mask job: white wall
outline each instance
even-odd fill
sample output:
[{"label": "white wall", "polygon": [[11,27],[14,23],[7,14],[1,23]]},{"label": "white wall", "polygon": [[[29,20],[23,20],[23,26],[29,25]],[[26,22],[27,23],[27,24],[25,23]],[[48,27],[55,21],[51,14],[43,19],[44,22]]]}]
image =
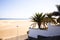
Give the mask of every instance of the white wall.
[{"label": "white wall", "polygon": [[32,37],[37,38],[37,35],[48,36],[53,36],[60,35],[60,26],[57,26],[48,24],[48,30],[46,30],[34,29],[30,28],[29,31],[29,36]]}]

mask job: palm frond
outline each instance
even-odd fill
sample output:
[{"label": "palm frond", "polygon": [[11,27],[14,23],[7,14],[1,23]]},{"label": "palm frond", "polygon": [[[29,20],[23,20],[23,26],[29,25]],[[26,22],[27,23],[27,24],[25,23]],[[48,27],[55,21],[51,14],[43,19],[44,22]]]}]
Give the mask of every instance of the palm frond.
[{"label": "palm frond", "polygon": [[38,14],[40,13],[36,13],[32,18],[33,21],[37,22],[41,22],[41,19],[42,21],[45,15],[43,15],[43,13]]}]

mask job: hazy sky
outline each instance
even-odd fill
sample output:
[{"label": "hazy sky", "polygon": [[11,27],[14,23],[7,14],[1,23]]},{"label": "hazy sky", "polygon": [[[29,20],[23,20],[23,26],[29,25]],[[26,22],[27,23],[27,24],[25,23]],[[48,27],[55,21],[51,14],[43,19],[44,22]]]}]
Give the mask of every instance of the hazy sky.
[{"label": "hazy sky", "polygon": [[43,13],[47,12],[50,12],[57,11],[56,5],[59,4],[60,4],[60,0],[0,0],[0,18],[30,18],[34,13],[39,12],[45,12]]}]

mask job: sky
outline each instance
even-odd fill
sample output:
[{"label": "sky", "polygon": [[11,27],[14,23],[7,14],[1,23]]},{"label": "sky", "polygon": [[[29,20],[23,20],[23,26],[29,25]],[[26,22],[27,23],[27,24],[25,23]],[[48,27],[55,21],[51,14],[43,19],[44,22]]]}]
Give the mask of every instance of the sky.
[{"label": "sky", "polygon": [[40,12],[46,13],[50,12],[57,11],[56,5],[59,5],[60,4],[60,0],[0,0],[0,18],[29,18],[36,13],[39,13],[37,12],[42,13]]}]

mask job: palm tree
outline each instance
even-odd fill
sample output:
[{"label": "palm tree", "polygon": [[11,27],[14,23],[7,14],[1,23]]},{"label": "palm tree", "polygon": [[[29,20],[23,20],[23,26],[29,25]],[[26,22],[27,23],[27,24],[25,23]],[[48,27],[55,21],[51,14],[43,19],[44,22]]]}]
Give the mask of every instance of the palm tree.
[{"label": "palm tree", "polygon": [[60,16],[57,20],[57,21],[60,25]]},{"label": "palm tree", "polygon": [[52,16],[60,16],[60,13],[58,12],[54,12],[53,11]]},{"label": "palm tree", "polygon": [[[56,20],[55,22],[54,18],[52,18],[50,14],[45,14],[43,16],[43,13],[37,13],[32,17],[32,21],[37,23],[38,24],[38,28],[41,29],[46,29],[48,27],[45,26],[46,24],[52,22],[50,23],[55,23],[56,25]],[[44,27],[45,28],[41,28],[41,23]],[[47,15],[47,17],[45,16]]]},{"label": "palm tree", "polygon": [[56,5],[59,12],[60,12],[60,5]]},{"label": "palm tree", "polygon": [[44,21],[48,23],[52,23],[57,24],[57,21],[56,23],[55,18],[52,18],[52,14],[47,14],[46,13],[47,17],[46,16]]},{"label": "palm tree", "polygon": [[55,11],[51,14],[54,16],[60,16],[60,5],[56,5],[58,11],[57,12]]},{"label": "palm tree", "polygon": [[38,28],[41,28],[41,25],[45,16],[45,15],[42,14],[44,13],[36,13],[32,18],[33,22],[36,22],[38,24]]}]

